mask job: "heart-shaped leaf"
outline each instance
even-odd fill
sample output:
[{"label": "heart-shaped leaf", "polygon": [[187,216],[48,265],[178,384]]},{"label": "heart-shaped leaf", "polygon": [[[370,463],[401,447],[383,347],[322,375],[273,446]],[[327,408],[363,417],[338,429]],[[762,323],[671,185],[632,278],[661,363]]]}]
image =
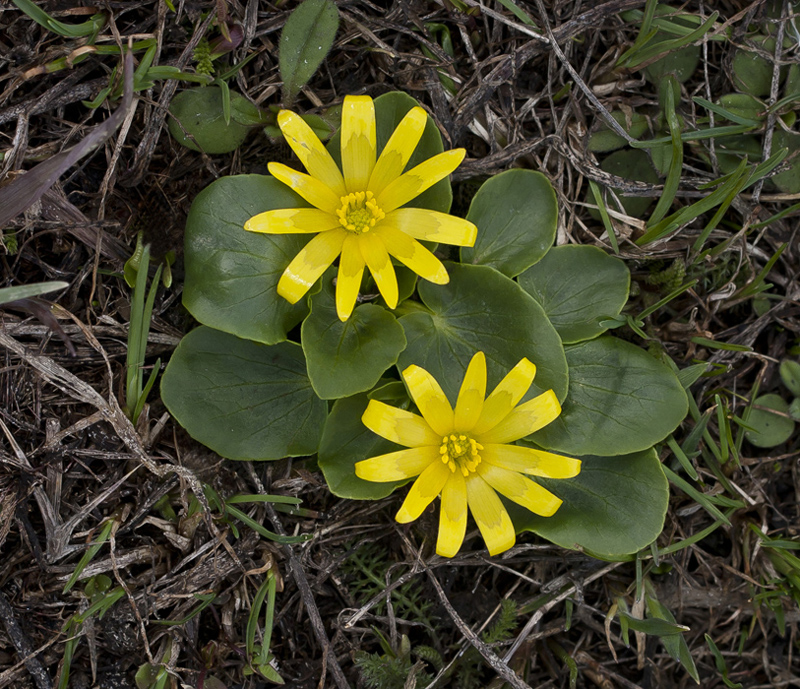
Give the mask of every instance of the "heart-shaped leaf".
[{"label": "heart-shaped leaf", "polygon": [[655,451],[649,450],[613,458],[588,456],[582,458],[582,467],[579,475],[571,479],[555,480],[536,477],[536,481],[565,501],[552,517],[540,517],[515,505],[509,505],[509,511],[517,531],[532,531],[557,544],[569,548],[581,547],[610,559],[636,552],[656,539],[663,528],[669,497],[668,484]]},{"label": "heart-shaped leaf", "polygon": [[283,184],[268,176],[254,175],[221,177],[202,191],[193,202],[187,221],[185,236],[185,263],[186,277],[182,302],[193,316],[203,324],[249,339],[271,344],[285,340],[288,331],[300,322],[308,310],[304,299],[293,306],[277,294],[277,283],[285,268],[308,240],[308,235],[275,235],[251,233],[244,230],[244,223],[253,216],[267,210],[288,207],[308,207],[307,203]]},{"label": "heart-shaped leaf", "polygon": [[430,312],[413,313],[399,318],[409,344],[400,356],[398,366],[401,370],[412,364],[420,365],[435,377],[453,404],[456,399],[467,365],[476,351],[484,351],[487,362],[489,391],[525,356],[537,366],[537,375],[527,397],[552,388],[561,400],[567,390],[567,367],[561,340],[539,304],[517,284],[491,267],[453,264],[446,264],[451,281],[444,287],[421,281],[418,293]]},{"label": "heart-shaped leaf", "polygon": [[163,376],[161,385],[162,399],[171,413],[192,437],[226,458],[240,460],[272,460],[315,453],[326,416],[326,403],[317,398],[308,379],[302,349],[294,343],[285,342],[269,346],[238,338],[227,333],[201,326],[185,336],[177,347]]},{"label": "heart-shaped leaf", "polygon": [[[218,86],[206,86],[186,90],[179,93],[172,99],[169,110],[172,116],[168,123],[170,134],[180,144],[194,151],[202,150],[208,154],[221,154],[233,151],[244,141],[250,128],[233,116],[226,124],[223,108],[222,91]],[[230,91],[231,107],[232,112],[247,112],[255,107],[240,94]]]},{"label": "heart-shaped leaf", "polygon": [[794,420],[786,416],[789,412],[789,404],[777,394],[767,394],[757,398],[754,403],[758,408],[752,408],[745,424],[753,429],[745,431],[745,436],[752,445],[762,448],[771,448],[786,442],[793,434],[795,426]]},{"label": "heart-shaped leaf", "polygon": [[514,277],[539,261],[554,243],[557,226],[558,208],[555,193],[548,179],[542,173],[520,169],[512,169],[492,177],[481,186],[471,203],[467,218],[479,228],[475,246],[461,248],[461,262],[492,266],[509,277]]},{"label": "heart-shaped leaf", "polygon": [[333,271],[329,271],[323,280],[322,289],[311,298],[311,313],[302,324],[301,335],[302,344],[306,357],[309,378],[318,396],[324,399],[334,399],[348,396],[368,390],[376,384],[385,371],[396,363],[399,354],[405,347],[406,341],[403,329],[392,314],[385,308],[372,304],[358,305],[348,320],[342,323],[337,316],[333,284]]},{"label": "heart-shaped leaf", "polygon": [[573,343],[593,338],[607,330],[598,323],[600,318],[618,315],[627,301],[630,283],[630,274],[624,262],[608,255],[598,248],[590,246],[567,245],[553,248],[542,260],[519,276],[519,283],[543,308],[565,344]]},{"label": "heart-shaped leaf", "polygon": [[[376,500],[387,496],[397,487],[407,481],[380,483],[366,481],[356,476],[354,467],[357,462],[373,457],[403,449],[403,448],[373,433],[362,423],[361,418],[371,398],[364,393],[351,397],[337,400],[334,404],[325,426],[319,448],[318,464],[324,475],[331,492],[341,498]],[[393,406],[403,406],[398,404],[392,399]]]},{"label": "heart-shaped leaf", "polygon": [[683,420],[688,410],[688,401],[679,380],[669,368],[635,345],[610,336],[602,337],[565,347],[569,371],[569,391],[560,416],[545,428],[529,437],[531,441],[547,449],[577,455],[612,456],[642,451],[663,439]]}]

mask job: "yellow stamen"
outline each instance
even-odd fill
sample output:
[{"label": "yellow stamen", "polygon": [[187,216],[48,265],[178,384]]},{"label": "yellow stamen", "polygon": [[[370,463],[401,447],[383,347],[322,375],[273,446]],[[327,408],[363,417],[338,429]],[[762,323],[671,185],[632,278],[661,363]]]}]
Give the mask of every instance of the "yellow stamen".
[{"label": "yellow stamen", "polygon": [[356,234],[362,234],[375,227],[378,222],[384,218],[385,214],[377,204],[372,192],[359,191],[348,194],[340,199],[342,205],[336,213],[343,228]]},{"label": "yellow stamen", "polygon": [[453,434],[442,437],[442,443],[439,449],[442,461],[454,474],[457,469],[466,477],[475,472],[481,461],[479,451],[484,449],[482,445],[470,437],[464,434]]}]

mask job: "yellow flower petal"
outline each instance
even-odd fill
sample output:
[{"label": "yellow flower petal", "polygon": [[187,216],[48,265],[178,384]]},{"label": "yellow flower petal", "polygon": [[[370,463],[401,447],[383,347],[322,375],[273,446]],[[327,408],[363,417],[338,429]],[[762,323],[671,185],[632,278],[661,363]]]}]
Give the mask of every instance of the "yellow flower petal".
[{"label": "yellow flower petal", "polygon": [[518,472],[508,470],[482,462],[477,469],[479,475],[495,490],[514,502],[521,505],[532,512],[541,516],[548,517],[553,515],[561,505],[563,501],[546,489]]},{"label": "yellow flower petal", "polygon": [[340,197],[346,195],[344,180],[341,172],[328,152],[311,128],[301,117],[290,111],[283,110],[278,114],[277,122],[287,142],[307,170],[309,174],[331,189],[336,196]]},{"label": "yellow flower petal", "polygon": [[469,247],[474,245],[477,235],[477,227],[469,221],[448,214],[426,209],[409,207],[399,208],[387,214],[384,222],[417,239]]},{"label": "yellow flower petal", "polygon": [[412,398],[419,409],[423,417],[428,424],[438,435],[437,445],[441,444],[442,437],[453,431],[454,412],[441,387],[432,375],[425,370],[415,365],[411,365],[402,372],[403,379],[408,387]]},{"label": "yellow flower petal", "polygon": [[389,453],[355,463],[355,472],[358,477],[367,481],[380,482],[387,482],[407,479],[418,475],[433,462],[441,462],[441,457],[437,446],[426,446]]},{"label": "yellow flower petal", "polygon": [[480,434],[480,443],[505,443],[522,438],[542,428],[557,418],[561,411],[560,405],[554,392],[550,390],[517,407],[512,411],[498,424],[485,433]]},{"label": "yellow flower petal", "polygon": [[424,419],[419,415],[400,409],[391,406],[376,400],[370,400],[369,404],[362,417],[362,423],[374,433],[386,439],[406,447],[415,448],[427,446],[435,446],[437,450],[441,442],[441,436],[433,431]]},{"label": "yellow flower petal", "polygon": [[467,524],[467,501],[466,484],[462,473],[458,471],[452,473],[443,487],[442,492],[439,529],[436,550],[437,554],[444,557],[454,557],[458,552],[463,542]]},{"label": "yellow flower petal", "polygon": [[490,555],[495,555],[511,548],[515,542],[515,529],[505,508],[495,492],[478,474],[471,474],[466,480],[467,497],[470,510],[487,546]]},{"label": "yellow flower petal", "polygon": [[456,405],[454,419],[454,428],[459,431],[467,432],[472,430],[481,415],[486,389],[486,378],[487,374],[485,356],[482,352],[477,352],[473,357],[466,371],[460,390]]},{"label": "yellow flower petal", "polygon": [[416,166],[393,181],[377,196],[378,204],[385,213],[392,211],[407,203],[438,182],[452,173],[462,161],[465,155],[465,149],[454,149],[435,156]]},{"label": "yellow flower petal", "polygon": [[404,233],[388,225],[383,221],[375,228],[375,232],[381,237],[388,252],[413,271],[422,277],[436,284],[448,284],[449,276],[442,262],[420,243]]},{"label": "yellow flower petal", "polygon": [[580,460],[536,449],[514,445],[486,443],[480,454],[483,461],[505,469],[531,475],[559,479],[571,478],[580,474],[581,464]]},{"label": "yellow flower petal", "polygon": [[399,523],[407,523],[416,520],[441,491],[451,474],[450,470],[443,462],[435,462],[425,469],[412,486],[395,518]]},{"label": "yellow flower petal", "polygon": [[393,133],[380,155],[370,178],[367,188],[377,196],[385,189],[387,185],[396,179],[402,174],[424,131],[427,121],[427,113],[420,107],[414,107],[405,116]]},{"label": "yellow flower petal", "polygon": [[327,186],[317,179],[280,163],[268,163],[268,169],[271,175],[288,186],[304,199],[315,207],[333,215],[341,206],[340,198]]},{"label": "yellow flower petal", "polygon": [[398,286],[394,268],[382,239],[373,232],[368,232],[359,236],[361,252],[383,298],[391,310],[396,307],[398,300]]},{"label": "yellow flower petal", "polygon": [[374,106],[372,99],[367,96],[346,96],[343,103],[341,134],[341,155],[345,184],[348,192],[365,191],[376,161],[376,130]]},{"label": "yellow flower petal", "polygon": [[286,208],[267,211],[250,218],[244,225],[245,230],[262,233],[275,234],[316,233],[340,227],[338,220],[335,216],[318,209],[305,209]]},{"label": "yellow flower petal", "polygon": [[335,229],[318,234],[312,238],[290,263],[285,270],[278,283],[277,290],[279,294],[293,304],[306,294],[309,289],[331,264],[339,254],[347,233],[342,229]]},{"label": "yellow flower petal", "polygon": [[485,401],[480,419],[473,429],[474,434],[479,435],[491,429],[506,417],[527,392],[535,376],[536,366],[524,357],[502,380]]},{"label": "yellow flower petal", "polygon": [[342,249],[336,286],[336,301],[337,315],[341,321],[346,321],[352,313],[356,303],[361,283],[365,263],[360,250],[358,237],[351,233],[347,233]]}]

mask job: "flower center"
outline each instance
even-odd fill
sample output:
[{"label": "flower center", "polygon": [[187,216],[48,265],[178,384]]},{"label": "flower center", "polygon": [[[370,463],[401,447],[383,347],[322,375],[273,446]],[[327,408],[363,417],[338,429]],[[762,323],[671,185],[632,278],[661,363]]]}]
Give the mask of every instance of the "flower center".
[{"label": "flower center", "polygon": [[356,234],[366,233],[385,217],[385,213],[381,210],[374,199],[374,195],[371,191],[351,193],[340,198],[342,205],[337,212],[340,224],[347,230]]},{"label": "flower center", "polygon": [[452,473],[459,469],[465,478],[475,471],[482,460],[478,452],[484,447],[469,436],[462,434],[452,434],[443,437],[440,451],[442,462],[448,466]]}]

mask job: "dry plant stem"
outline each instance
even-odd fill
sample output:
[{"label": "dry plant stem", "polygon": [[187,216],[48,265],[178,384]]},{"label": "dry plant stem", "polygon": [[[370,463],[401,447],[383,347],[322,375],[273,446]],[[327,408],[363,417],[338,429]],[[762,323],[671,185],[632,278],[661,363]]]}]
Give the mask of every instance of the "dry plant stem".
[{"label": "dry plant stem", "polygon": [[[474,118],[475,114],[492,96],[498,87],[505,83],[527,62],[537,55],[547,50],[548,39],[541,37],[526,43],[516,51],[507,53],[495,65],[489,74],[482,78],[475,89],[466,101],[460,104],[456,113],[454,124],[456,132],[462,131]],[[613,0],[586,11],[578,17],[556,28],[552,33],[552,42],[568,40],[590,27],[598,25],[606,17],[618,14],[623,11],[636,8],[644,5],[646,0]],[[466,4],[483,8],[482,5],[472,0],[467,0]]]},{"label": "dry plant stem", "polygon": [[[286,544],[282,546],[289,561],[291,574],[297,586],[306,609],[315,635],[327,658],[327,666],[331,673],[338,689],[350,689],[350,685],[345,677],[334,652],[330,648],[330,643],[316,601],[301,564],[290,544]],[[265,503],[267,515],[277,533],[284,536],[286,532],[273,507],[270,503]]]},{"label": "dry plant stem", "polygon": [[37,689],[52,689],[52,682],[46,670],[41,662],[32,651],[30,642],[18,622],[11,606],[2,592],[0,592],[0,618],[13,645],[20,657],[24,659],[24,663],[35,683]]},{"label": "dry plant stem", "polygon": [[[782,20],[778,24],[775,46],[770,94],[768,106],[773,106],[777,102],[780,78],[781,60],[786,23],[789,12],[789,0],[784,0],[781,15]],[[775,126],[777,122],[777,114],[770,110],[767,117],[762,154],[762,160],[767,160],[771,152]],[[763,177],[755,184],[752,194],[753,202],[758,204],[764,181]]]},{"label": "dry plant stem", "polygon": [[[143,180],[151,160],[168,112],[169,105],[178,87],[178,80],[172,80],[168,81],[163,87],[159,98],[157,107],[148,119],[145,131],[136,152],[134,162],[130,171],[127,175],[119,179],[119,184],[128,187],[136,186]],[[216,17],[215,13],[210,13],[197,29],[181,54],[176,64],[179,69],[185,69],[195,49]]]},{"label": "dry plant stem", "polygon": [[551,28],[542,0],[536,0],[536,4],[549,39],[550,47],[578,86],[583,92],[607,125],[616,133],[631,144],[636,142],[613,117],[594,94],[591,89],[572,66],[564,53],[561,49]]},{"label": "dry plant stem", "polygon": [[35,115],[75,102],[92,97],[97,91],[108,83],[108,79],[103,77],[81,84],[74,85],[76,81],[83,77],[91,71],[91,65],[78,69],[45,93],[43,97],[33,98],[0,111],[0,125],[17,118],[24,114]]},{"label": "dry plant stem", "polygon": [[488,645],[484,643],[462,619],[450,602],[432,569],[426,568],[428,576],[436,591],[440,601],[447,611],[456,626],[463,635],[480,654],[491,668],[515,689],[532,689],[529,685],[521,679],[504,661],[500,659]]},{"label": "dry plant stem", "polygon": [[[503,662],[509,662],[513,656],[534,628],[548,611],[560,603],[575,592],[578,588],[578,584],[573,584],[567,588],[552,600],[547,603],[534,613],[508,650],[503,658]],[[622,563],[621,562],[611,563],[590,575],[584,579],[581,585],[583,587],[619,567]]]},{"label": "dry plant stem", "polygon": [[[29,352],[22,344],[8,335],[0,327],[0,344],[13,352],[24,361],[35,369],[50,383],[69,396],[95,407],[113,427],[119,438],[133,454],[149,471],[162,478],[174,473],[186,481],[204,509],[206,523],[210,531],[225,545],[235,562],[241,567],[241,563],[238,558],[232,551],[211,519],[211,510],[200,482],[196,476],[186,468],[174,464],[158,465],[148,456],[135,429],[112,394],[107,401],[90,386],[62,367],[48,358]],[[96,340],[89,330],[85,330],[88,339],[96,344]],[[110,366],[104,351],[99,348],[105,359],[110,371]]]}]

